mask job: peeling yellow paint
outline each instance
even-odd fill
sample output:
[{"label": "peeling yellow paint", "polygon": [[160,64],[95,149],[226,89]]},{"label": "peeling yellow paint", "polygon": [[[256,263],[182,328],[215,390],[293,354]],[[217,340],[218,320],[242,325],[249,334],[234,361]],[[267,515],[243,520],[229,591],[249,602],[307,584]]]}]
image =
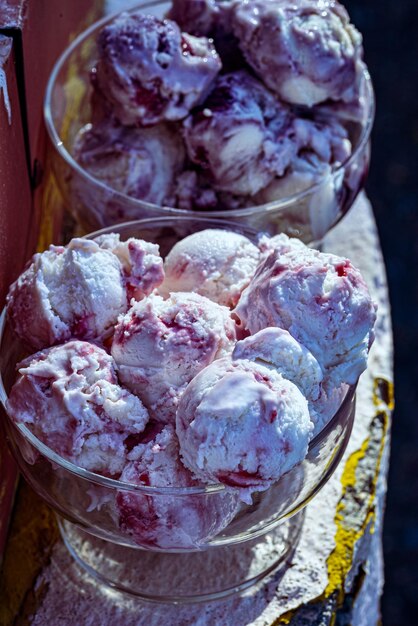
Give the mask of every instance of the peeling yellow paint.
[{"label": "peeling yellow paint", "polygon": [[[348,526],[344,514],[345,505],[344,498],[349,489],[356,487],[356,472],[361,460],[367,453],[371,440],[366,439],[359,450],[353,453],[347,460],[341,480],[343,487],[343,494],[337,507],[335,521],[337,528],[335,541],[336,545],[327,562],[328,576],[328,584],[324,593],[325,598],[329,597],[333,592],[338,592],[339,601],[342,601],[344,590],[344,581],[352,565],[352,559],[356,542],[362,537],[367,526],[374,522],[375,514],[373,507],[377,482],[379,475],[382,456],[385,444],[389,419],[389,415],[385,412],[380,412],[375,415],[375,420],[380,414],[383,418],[383,436],[381,440],[372,486],[368,498],[368,512],[360,529],[355,529]],[[375,532],[373,525],[370,532]]]},{"label": "peeling yellow paint", "polygon": [[290,610],[278,618],[271,626],[284,626],[290,624],[296,612],[296,610]]},{"label": "peeling yellow paint", "polygon": [[37,246],[37,251],[42,252],[54,241],[56,232],[56,226],[59,222],[61,217],[62,197],[57,185],[55,178],[50,168],[48,168],[49,174],[44,183],[42,197],[42,219],[39,232]]},{"label": "peeling yellow paint", "polygon": [[360,449],[353,453],[349,458],[346,463],[341,480],[343,488],[343,495],[337,507],[335,518],[337,529],[335,540],[336,545],[327,562],[328,578],[328,584],[324,593],[325,597],[329,597],[333,592],[337,590],[341,592],[345,577],[351,566],[351,560],[355,543],[360,536],[362,531],[347,527],[344,514],[345,510],[344,496],[350,488],[354,488],[356,483],[356,471],[361,460],[366,455],[369,444],[369,439],[365,440]]},{"label": "peeling yellow paint", "polygon": [[[364,441],[360,449],[353,453],[348,459],[345,465],[341,480],[343,491],[335,516],[335,521],[337,528],[335,540],[336,545],[327,562],[328,576],[328,584],[323,595],[327,599],[333,592],[338,591],[340,601],[344,592],[344,581],[352,565],[352,559],[356,542],[364,533],[367,526],[374,522],[375,514],[373,507],[377,482],[379,476],[382,457],[386,441],[386,436],[389,424],[389,413],[385,411],[378,411],[373,419],[383,416],[383,435],[381,439],[372,485],[368,498],[368,512],[360,529],[355,529],[348,526],[344,514],[345,504],[344,499],[349,489],[355,488],[356,482],[356,473],[360,462],[367,453],[370,443],[369,438]],[[394,388],[392,383],[382,378],[376,378],[373,383],[373,401],[376,406],[381,406],[383,401],[390,411],[393,406]],[[370,531],[374,533],[374,523]],[[385,394],[381,393],[384,386]]]},{"label": "peeling yellow paint", "polygon": [[[345,464],[341,479],[342,487],[342,495],[338,504],[335,517],[335,522],[337,529],[335,539],[335,548],[329,556],[327,561],[328,583],[325,591],[313,602],[318,603],[329,598],[333,593],[337,593],[338,605],[341,606],[344,596],[344,586],[345,580],[352,566],[354,552],[356,543],[363,535],[367,527],[370,527],[370,533],[374,532],[375,511],[373,506],[375,497],[377,483],[379,476],[382,457],[385,446],[391,411],[394,405],[394,384],[382,378],[376,378],[373,383],[373,402],[375,406],[382,407],[382,403],[386,410],[377,411],[371,422],[380,416],[383,418],[382,429],[383,430],[373,479],[367,503],[368,512],[360,528],[356,529],[348,526],[345,514],[345,497],[349,490],[355,488],[357,480],[357,472],[360,462],[367,454],[370,444],[370,438],[366,439],[358,450],[351,454]],[[284,626],[290,624],[298,612],[299,607],[288,611],[273,622],[272,626]],[[331,626],[335,623],[336,614],[333,615]]]}]

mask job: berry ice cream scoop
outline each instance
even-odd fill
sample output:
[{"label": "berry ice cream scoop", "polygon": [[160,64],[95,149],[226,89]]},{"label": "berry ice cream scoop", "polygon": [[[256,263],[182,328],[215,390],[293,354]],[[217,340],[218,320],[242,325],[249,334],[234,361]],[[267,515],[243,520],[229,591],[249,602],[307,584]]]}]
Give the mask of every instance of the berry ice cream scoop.
[{"label": "berry ice cream scoop", "polygon": [[101,340],[111,333],[119,315],[127,311],[130,296],[141,294],[140,275],[144,270],[143,294],[151,289],[153,278],[156,286],[162,281],[163,275],[157,247],[153,249],[150,260],[148,243],[139,241],[127,243],[127,251],[131,250],[131,267],[121,262],[116,254],[91,240],[75,238],[66,246],[50,246],[48,250],[34,255],[29,266],[10,287],[7,299],[8,318],[17,335],[30,345],[38,349],[65,341],[72,337]]},{"label": "berry ice cream scoop", "polygon": [[221,68],[221,61],[212,43],[207,38],[200,38],[181,32],[177,24],[170,20],[160,20],[153,16],[136,12],[121,14],[102,30],[98,39],[99,60],[93,84],[110,104],[114,115],[122,124],[146,126],[153,125],[166,120],[173,121],[182,119],[187,116],[190,110],[204,100]]},{"label": "berry ice cream scoop", "polygon": [[269,327],[255,333],[237,343],[232,354],[232,358],[254,361],[268,367],[272,367],[286,379],[294,383],[301,391],[307,400],[317,400],[321,393],[321,383],[323,375],[320,365],[311,352],[290,335],[289,331],[276,327]]},{"label": "berry ice cream scoop", "polygon": [[148,295],[163,282],[164,278],[163,260],[160,254],[158,245],[144,240],[131,237],[125,241],[121,241],[119,233],[109,233],[97,237],[93,240],[99,245],[101,249],[110,250],[118,259],[121,265],[128,301],[132,298],[138,301]]},{"label": "berry ice cream scoop", "polygon": [[[259,192],[251,201],[260,204],[268,203],[287,198],[311,188],[313,190],[298,201],[300,215],[306,214],[310,222],[313,236],[318,239],[322,238],[336,219],[341,209],[341,195],[342,177],[335,175],[336,170],[351,156],[352,148],[347,131],[334,117],[318,119],[309,119],[299,118],[294,120],[292,138],[296,147],[294,155],[283,176],[274,178],[270,184]],[[358,180],[353,180],[353,192],[358,184]],[[351,181],[347,179],[346,184],[350,185]]]},{"label": "berry ice cream scoop", "polygon": [[231,308],[235,306],[242,291],[254,273],[259,261],[260,253],[257,247],[245,236],[235,232],[219,229],[206,229],[184,238],[175,245],[165,259],[164,263],[165,279],[159,290],[164,294],[180,291],[189,291],[198,293],[209,298],[214,301]]},{"label": "berry ice cream scoop", "polygon": [[[295,153],[284,175],[280,179],[276,179],[265,189],[257,196],[267,202],[305,189],[321,180],[329,173],[336,169],[350,157],[352,149],[347,130],[334,119],[309,119],[299,118],[294,120],[292,127],[291,137],[296,146]],[[285,188],[285,193],[275,193],[281,185]]]},{"label": "berry ice cream scoop", "polygon": [[231,33],[232,29],[230,22],[230,15],[233,4],[232,0],[173,0],[172,5],[167,15],[171,19],[175,21],[183,31],[195,35],[212,37],[220,27],[224,28],[225,32]]},{"label": "berry ice cream scoop", "polygon": [[[140,200],[160,205],[170,204],[177,174],[182,170],[185,157],[185,150],[178,128],[164,124],[148,128],[128,128],[107,120],[99,124],[86,127],[78,136],[74,146],[73,153],[75,158],[85,171],[95,178],[118,192]],[[73,180],[73,188],[85,202],[88,207],[95,201],[89,198],[89,183],[80,177]]]},{"label": "berry ice cream scoop", "polygon": [[329,100],[353,101],[359,89],[361,74],[363,70],[361,35],[350,22],[348,14],[342,5],[335,0],[250,0],[235,3],[233,15],[233,30],[246,59],[260,78],[284,101],[294,104],[310,106]]},{"label": "berry ice cream scoop", "polygon": [[235,324],[231,317],[228,309],[198,294],[177,292],[172,294],[166,301],[160,295],[152,295],[140,302],[135,304],[119,322],[115,330],[111,351],[117,365],[120,380],[134,393],[138,395],[149,409],[152,416],[161,422],[169,422],[174,420],[178,402],[185,387],[198,372],[214,360],[231,353],[235,342]]},{"label": "berry ice cream scoop", "polygon": [[324,376],[321,368],[317,360],[310,351],[301,344],[286,330],[275,327],[268,327],[237,342],[232,355],[232,359],[246,359],[274,369],[286,379],[291,381],[300,389],[307,401],[311,420],[314,426],[312,436],[318,434],[337,411],[347,390],[346,386],[334,388],[332,384],[324,384]]},{"label": "berry ice cream scoop", "polygon": [[119,385],[112,357],[102,349],[90,343],[79,341],[73,341],[39,352],[19,364],[19,377],[11,391],[8,403],[8,412],[15,421],[27,425],[34,435],[50,448],[64,458],[85,469],[108,476],[118,476],[126,463],[129,450],[128,437],[141,434],[149,418],[148,412],[138,398]]},{"label": "berry ice cream scoop", "polygon": [[[237,510],[238,502],[236,491],[229,489],[220,492],[196,495],[157,493],[145,493],[141,494],[127,491],[119,491],[117,498],[120,528],[138,544],[143,546],[164,549],[195,548],[201,546],[226,526],[230,522]],[[202,483],[196,480],[180,460],[178,442],[173,426],[165,426],[152,441],[135,446],[130,455],[131,461],[127,464],[121,476],[122,481],[147,487],[178,488],[203,487]]]},{"label": "berry ice cream scoop", "polygon": [[367,365],[367,355],[374,338],[373,328],[376,317],[376,306],[372,300],[366,284],[360,273],[348,259],[310,249],[300,241],[281,234],[262,244],[266,255],[249,284],[242,294],[235,311],[243,326],[253,334],[264,328],[275,326],[285,329],[314,355],[327,378],[337,387],[342,383],[354,384]]},{"label": "berry ice cream scoop", "polygon": [[232,31],[232,15],[235,3],[231,0],[173,0],[172,5],[166,17],[172,19],[180,26],[181,30],[196,36],[205,36],[213,40],[216,49],[222,61],[224,71],[243,68],[245,64],[238,42]]},{"label": "berry ice cream scoop", "polygon": [[244,71],[239,71],[219,77],[214,88],[202,106],[196,109],[184,122],[184,135],[187,151],[191,160],[205,170],[213,185],[214,189],[233,193],[237,195],[253,195],[269,184],[275,176],[281,176],[289,164],[294,153],[294,144],[288,135],[291,129],[292,114],[286,106],[279,103],[261,83]]},{"label": "berry ice cream scoop", "polygon": [[308,402],[311,419],[314,425],[314,429],[312,435],[314,437],[324,429],[324,428],[336,414],[342,405],[345,397],[348,392],[348,388],[345,384],[336,387],[329,381],[325,380],[321,386],[321,395],[316,399]]},{"label": "berry ice cream scoop", "polygon": [[218,198],[210,183],[201,171],[197,171],[189,169],[182,172],[178,178],[175,193],[175,206],[185,210],[193,210],[197,209],[204,210],[213,209],[217,208]]},{"label": "berry ice cream scoop", "polygon": [[275,371],[255,362],[225,358],[214,362],[199,373],[189,384],[180,401],[176,421],[176,429],[180,444],[181,457],[185,465],[200,479],[207,482],[220,482],[240,489],[241,498],[249,503],[251,491],[264,490],[305,457],[312,429],[307,402],[298,388]]}]

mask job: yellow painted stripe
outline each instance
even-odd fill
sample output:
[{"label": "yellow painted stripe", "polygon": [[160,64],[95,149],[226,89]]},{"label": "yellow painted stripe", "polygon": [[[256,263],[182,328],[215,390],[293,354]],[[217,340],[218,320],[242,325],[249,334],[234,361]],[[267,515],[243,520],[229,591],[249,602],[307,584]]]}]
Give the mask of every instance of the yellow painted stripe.
[{"label": "yellow painted stripe", "polygon": [[[382,378],[375,378],[373,386],[373,404],[381,409],[375,413],[372,421],[381,416],[383,417],[383,435],[381,439],[378,456],[371,488],[368,499],[368,512],[360,529],[355,529],[348,526],[345,514],[345,497],[349,490],[355,488],[357,480],[356,475],[361,460],[367,455],[370,442],[369,437],[365,440],[359,449],[350,455],[345,464],[341,479],[342,489],[342,495],[338,504],[335,517],[335,522],[337,529],[335,539],[335,548],[328,558],[327,562],[328,582],[325,592],[316,598],[313,603],[323,602],[334,593],[338,594],[339,605],[343,600],[345,580],[352,566],[354,551],[356,543],[364,533],[366,528],[374,521],[375,513],[373,508],[377,483],[379,477],[382,457],[385,446],[390,420],[390,414],[394,406],[394,384]],[[284,626],[290,624],[300,608],[296,608],[281,615],[271,626]],[[369,532],[374,532],[373,526]]]}]

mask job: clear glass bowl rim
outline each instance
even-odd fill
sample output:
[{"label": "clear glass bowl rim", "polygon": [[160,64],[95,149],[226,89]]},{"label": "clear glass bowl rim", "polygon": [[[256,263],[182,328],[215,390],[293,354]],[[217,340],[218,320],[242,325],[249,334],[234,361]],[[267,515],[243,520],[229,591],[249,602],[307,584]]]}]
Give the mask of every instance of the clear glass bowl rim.
[{"label": "clear glass bowl rim", "polygon": [[[83,479],[95,484],[112,489],[135,492],[147,495],[153,495],[178,496],[206,494],[225,491],[226,487],[221,484],[213,484],[202,487],[152,487],[133,484],[110,478],[94,473],[78,466],[62,457],[47,446],[34,435],[25,425],[14,422],[8,412],[6,404],[8,397],[4,387],[2,374],[0,371],[0,401],[8,418],[12,423],[12,427],[16,428],[25,439],[43,456],[53,463],[67,471]],[[356,391],[357,384],[348,386],[343,400],[339,408],[323,429],[309,442],[308,452],[324,441],[329,433],[339,421],[341,412],[345,411],[347,406],[352,400]],[[6,322],[6,309],[4,308],[0,316],[0,349],[2,348],[3,338]],[[137,220],[140,222],[149,220]]]},{"label": "clear glass bowl rim", "polygon": [[[77,48],[96,31],[114,19],[122,11],[118,11],[110,16],[106,16],[97,21],[77,36],[56,61],[49,78],[47,85],[44,102],[44,118],[47,131],[53,146],[61,157],[75,172],[89,183],[98,187],[103,191],[122,201],[151,210],[166,210],[167,214],[176,215],[191,214],[190,210],[152,204],[117,191],[91,175],[78,164],[65,147],[54,124],[51,107],[52,95],[57,77],[64,64]],[[237,209],[230,209],[222,211],[210,211],[210,215],[214,217],[222,217],[226,215],[232,218],[248,216],[260,212],[283,210],[289,206],[300,201],[311,194],[323,184],[322,179],[303,190],[284,198],[260,205]],[[368,109],[367,118],[356,146],[351,155],[332,172],[329,176],[336,177],[350,165],[364,149],[370,137],[375,115],[375,97],[370,74],[365,66],[364,71]],[[127,11],[128,13],[153,7],[167,3],[162,0],[146,0]],[[207,210],[192,209],[193,214],[208,214]]]}]

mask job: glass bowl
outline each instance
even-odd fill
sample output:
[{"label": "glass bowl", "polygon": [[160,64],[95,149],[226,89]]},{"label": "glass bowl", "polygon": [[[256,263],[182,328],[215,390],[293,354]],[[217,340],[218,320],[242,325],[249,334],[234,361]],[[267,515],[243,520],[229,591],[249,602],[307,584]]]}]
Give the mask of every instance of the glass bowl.
[{"label": "glass bowl", "polygon": [[[91,175],[76,162],[72,155],[75,138],[81,129],[91,122],[91,95],[90,72],[97,60],[96,39],[99,30],[115,16],[105,18],[95,23],[75,39],[55,64],[47,86],[44,109],[45,122],[51,145],[51,166],[65,204],[85,233],[117,223],[148,217],[184,215],[189,211],[173,207],[151,204],[116,191]],[[370,76],[364,71],[364,104],[360,122],[350,124],[349,131],[353,146],[353,153],[343,164],[303,191],[261,205],[210,212],[215,218],[241,221],[254,228],[275,234],[281,232],[298,237],[307,243],[321,240],[328,230],[335,225],[350,208],[359,192],[364,186],[370,159],[370,135],[374,117],[374,96]],[[137,9],[160,17],[171,7],[169,2],[149,1],[138,3]],[[207,215],[208,211],[196,210],[192,212],[197,215]]]},{"label": "glass bowl", "polygon": [[[23,475],[31,486],[57,513],[63,540],[78,563],[100,582],[150,601],[184,603],[211,600],[244,591],[287,562],[288,557],[296,545],[303,517],[303,509],[330,478],[338,464],[349,440],[355,413],[355,386],[342,386],[340,405],[322,431],[310,442],[307,457],[266,491],[253,493],[251,504],[240,502],[237,490],[219,484],[186,488],[138,486],[93,473],[75,465],[60,456],[35,437],[27,426],[16,423],[7,416],[7,397],[14,380],[16,365],[27,353],[10,328],[3,310],[0,320],[0,400],[6,412],[4,422],[7,437]],[[187,234],[208,228],[228,228],[255,239],[257,233],[244,225],[196,216],[192,217],[146,219],[124,224],[89,235],[93,237],[106,232],[119,232],[122,240],[134,236],[160,244],[164,256],[176,242]],[[147,511],[145,526],[149,521],[149,512],[157,509],[167,511],[167,524],[157,539],[150,541],[147,533],[131,535],[120,525],[118,505],[121,501],[133,505],[138,517]],[[177,543],[173,537],[188,536],[188,541]],[[191,518],[199,520],[196,525],[190,523]]]}]

